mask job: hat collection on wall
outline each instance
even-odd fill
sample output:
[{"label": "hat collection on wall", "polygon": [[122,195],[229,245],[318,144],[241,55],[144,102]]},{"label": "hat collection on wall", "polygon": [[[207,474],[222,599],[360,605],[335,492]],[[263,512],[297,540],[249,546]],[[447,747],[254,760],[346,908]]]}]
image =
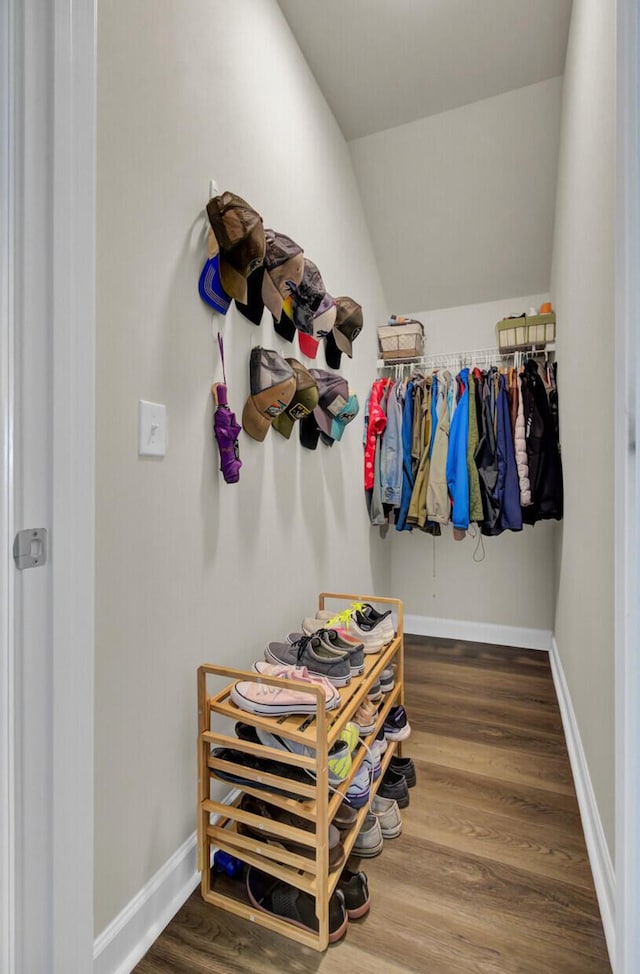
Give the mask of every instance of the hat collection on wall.
[{"label": "hat collection on wall", "polygon": [[[317,266],[305,256],[302,248],[287,235],[264,227],[261,216],[242,198],[228,191],[209,200],[206,210],[210,226],[207,244],[208,256],[199,278],[199,292],[203,301],[217,312],[225,316],[233,298],[239,311],[253,324],[260,325],[265,306],[272,315],[275,331],[286,341],[292,342],[297,332],[300,353],[315,360],[320,342],[325,340],[325,360],[331,369],[339,369],[343,352],[352,358],[353,342],[363,327],[362,307],[350,297],[333,298],[327,291]],[[254,440],[263,441],[272,425],[285,438],[290,438],[295,422],[299,421],[301,445],[314,450],[319,440],[330,446],[341,439],[345,426],[358,414],[358,398],[341,375],[321,369],[308,369],[294,357],[284,358],[275,351],[258,346],[252,349],[249,362],[250,394],[242,414],[242,427]]]}]

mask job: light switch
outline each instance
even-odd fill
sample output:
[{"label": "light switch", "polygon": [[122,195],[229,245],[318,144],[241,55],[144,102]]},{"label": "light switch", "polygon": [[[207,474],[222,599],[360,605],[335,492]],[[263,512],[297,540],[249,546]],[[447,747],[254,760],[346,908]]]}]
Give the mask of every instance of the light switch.
[{"label": "light switch", "polygon": [[162,456],[166,455],[167,437],[166,405],[140,400],[139,404],[138,417],[138,456]]}]

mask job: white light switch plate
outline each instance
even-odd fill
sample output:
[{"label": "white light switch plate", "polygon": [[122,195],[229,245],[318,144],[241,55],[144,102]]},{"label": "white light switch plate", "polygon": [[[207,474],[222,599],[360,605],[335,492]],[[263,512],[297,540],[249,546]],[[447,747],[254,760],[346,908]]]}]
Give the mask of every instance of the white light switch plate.
[{"label": "white light switch plate", "polygon": [[166,405],[140,400],[138,411],[138,456],[165,456],[167,447],[167,428]]}]

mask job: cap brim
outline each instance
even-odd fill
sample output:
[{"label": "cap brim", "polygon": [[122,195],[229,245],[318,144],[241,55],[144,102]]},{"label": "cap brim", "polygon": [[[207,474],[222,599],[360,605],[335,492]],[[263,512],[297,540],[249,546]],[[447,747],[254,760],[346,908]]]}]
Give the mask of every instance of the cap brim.
[{"label": "cap brim", "polygon": [[270,275],[268,270],[265,270],[262,282],[262,300],[275,319],[279,320],[283,311],[283,301],[282,296],[275,285]]},{"label": "cap brim", "polygon": [[302,331],[298,331],[298,341],[300,350],[307,358],[316,359],[319,343],[319,341],[312,336]]},{"label": "cap brim", "polygon": [[293,323],[284,311],[278,320],[274,319],[274,330],[286,341],[293,343],[294,338],[296,331],[295,325]]},{"label": "cap brim", "polygon": [[264,310],[264,304],[262,298],[262,283],[264,271],[264,267],[259,267],[251,274],[247,280],[247,303],[242,303],[236,300],[236,306],[242,315],[258,327],[261,323]]},{"label": "cap brim", "polygon": [[332,334],[335,342],[340,351],[346,354],[350,357],[352,357],[353,349],[353,345],[351,340],[341,332],[339,328],[333,328]]},{"label": "cap brim", "polygon": [[312,413],[316,424],[322,432],[326,433],[328,436],[332,436],[332,429],[333,417],[326,413],[325,411],[321,406],[317,406]]},{"label": "cap brim", "polygon": [[242,425],[247,434],[256,440],[262,442],[265,438],[273,421],[264,416],[256,407],[251,395],[247,400],[244,407],[242,415]]},{"label": "cap brim", "polygon": [[220,255],[220,275],[224,289],[229,295],[242,304],[246,305],[248,300],[248,294],[247,279],[233,267]]},{"label": "cap brim", "polygon": [[286,410],[275,418],[271,424],[277,432],[287,439],[290,439],[293,429],[295,421],[291,417]]},{"label": "cap brim", "polygon": [[206,261],[200,276],[199,283],[199,293],[202,300],[215,311],[224,315],[226,314],[230,305],[230,297],[225,292],[222,286],[219,269],[219,259],[217,255]]},{"label": "cap brim", "polygon": [[315,420],[314,414],[312,414],[299,421],[300,433],[300,443],[304,448],[312,450],[316,449],[320,433]]},{"label": "cap brim", "polygon": [[335,340],[333,331],[326,337],[325,344],[325,359],[327,364],[331,369],[340,369],[342,352],[338,347]]}]

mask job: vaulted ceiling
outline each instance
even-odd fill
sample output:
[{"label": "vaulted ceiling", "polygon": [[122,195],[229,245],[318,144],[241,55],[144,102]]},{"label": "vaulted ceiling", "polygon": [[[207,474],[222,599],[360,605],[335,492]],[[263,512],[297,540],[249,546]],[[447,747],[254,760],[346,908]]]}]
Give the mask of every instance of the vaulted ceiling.
[{"label": "vaulted ceiling", "polygon": [[284,15],[350,147],[388,304],[396,311],[427,310],[547,291],[549,284],[562,88],[557,79],[563,74],[572,0],[324,0],[318,3],[278,0]]}]

